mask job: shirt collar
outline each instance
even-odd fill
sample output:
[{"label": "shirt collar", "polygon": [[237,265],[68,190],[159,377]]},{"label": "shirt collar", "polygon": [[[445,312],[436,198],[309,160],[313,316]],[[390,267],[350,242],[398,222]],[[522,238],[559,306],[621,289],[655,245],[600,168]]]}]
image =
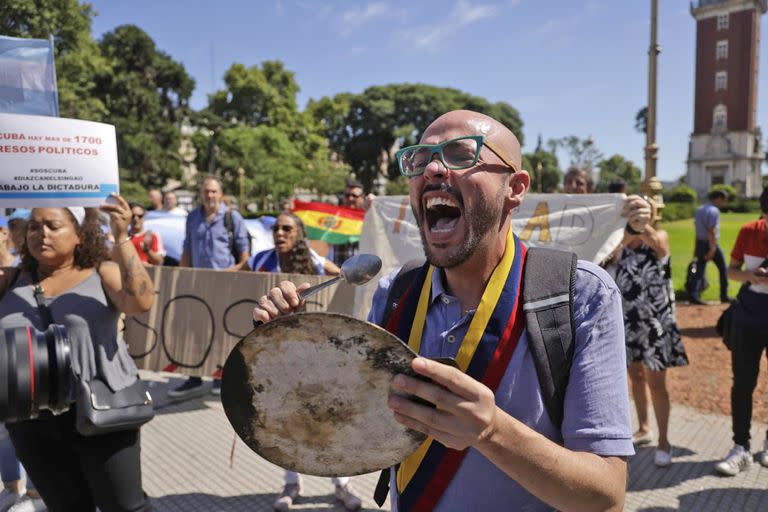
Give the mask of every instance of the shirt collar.
[{"label": "shirt collar", "polygon": [[431,298],[430,303],[433,303],[443,295],[453,298],[453,296],[447,293],[443,284],[443,280],[444,270],[439,267],[435,267],[435,271],[432,273],[431,292]]}]

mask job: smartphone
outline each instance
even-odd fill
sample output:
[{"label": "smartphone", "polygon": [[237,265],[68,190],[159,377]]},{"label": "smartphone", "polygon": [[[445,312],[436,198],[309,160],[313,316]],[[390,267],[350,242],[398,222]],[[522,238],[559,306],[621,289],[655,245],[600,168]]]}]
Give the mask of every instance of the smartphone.
[{"label": "smartphone", "polygon": [[105,203],[105,204],[110,205],[119,205],[121,204],[118,198],[112,195],[111,195],[106,198]]}]

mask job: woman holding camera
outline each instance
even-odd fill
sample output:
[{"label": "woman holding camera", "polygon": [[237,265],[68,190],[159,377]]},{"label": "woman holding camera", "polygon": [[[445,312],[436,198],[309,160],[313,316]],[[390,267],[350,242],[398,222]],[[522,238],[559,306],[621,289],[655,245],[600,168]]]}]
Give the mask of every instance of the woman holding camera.
[{"label": "woman holding camera", "polygon": [[[129,315],[147,311],[154,301],[154,287],[127,234],[132,212],[125,200],[116,194],[110,203],[99,208],[110,216],[112,231],[116,240],[110,259],[98,220],[98,210],[89,208],[37,208],[32,211],[19,270],[6,268],[0,278],[0,329],[31,326],[41,331],[47,328],[34,294],[37,287],[42,289],[42,299],[54,322],[65,326],[72,348],[71,358],[73,374],[87,381],[99,377],[115,392],[136,382],[138,372],[116,327],[121,313]],[[37,419],[7,424],[18,455],[51,511],[93,511],[98,507],[102,512],[150,510],[141,482],[139,430],[134,429],[87,437],[80,435],[75,427],[76,413],[74,403],[68,412],[58,415],[43,410]],[[77,386],[73,383],[72,400]]]}]

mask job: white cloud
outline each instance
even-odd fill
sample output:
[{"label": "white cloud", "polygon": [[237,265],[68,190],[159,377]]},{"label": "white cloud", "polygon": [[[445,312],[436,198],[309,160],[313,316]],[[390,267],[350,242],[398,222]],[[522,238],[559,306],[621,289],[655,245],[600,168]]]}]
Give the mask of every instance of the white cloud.
[{"label": "white cloud", "polygon": [[412,27],[401,32],[399,36],[407,43],[418,48],[427,49],[435,49],[437,44],[442,40],[454,35],[463,28],[478,21],[494,16],[498,12],[494,5],[484,4],[473,5],[469,0],[457,0],[452,10],[442,19],[435,20],[427,26]]},{"label": "white cloud", "polygon": [[345,35],[350,33],[364,24],[369,22],[375,19],[387,16],[390,11],[390,7],[384,2],[371,2],[359,9],[353,9],[345,11],[341,16],[341,32]]}]

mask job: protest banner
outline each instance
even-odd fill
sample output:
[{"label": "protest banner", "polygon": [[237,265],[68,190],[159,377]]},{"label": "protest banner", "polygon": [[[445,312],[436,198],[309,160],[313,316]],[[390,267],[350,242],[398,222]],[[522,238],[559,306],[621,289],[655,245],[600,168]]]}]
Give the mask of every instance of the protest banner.
[{"label": "protest banner", "polygon": [[53,38],[46,40],[0,36],[0,112],[46,116],[59,116],[54,56]]},{"label": "protest banner", "polygon": [[[281,281],[290,280],[298,284],[305,282],[316,284],[329,279],[324,276],[299,275],[255,272],[234,272],[174,267],[147,267],[156,289],[156,297],[152,308],[144,314],[126,317],[124,335],[129,351],[139,369],[154,371],[174,371],[188,375],[209,376],[215,375],[234,345],[252,330],[252,311],[257,299]],[[328,288],[310,298],[307,304],[307,311],[324,311],[331,302],[337,288]]]},{"label": "protest banner", "polygon": [[[548,247],[575,252],[579,258],[597,263],[605,259],[621,241],[626,220],[619,216],[626,197],[622,194],[588,194],[580,195],[558,194],[528,194],[521,206],[512,212],[512,229],[526,245]],[[381,275],[385,275],[411,259],[424,259],[422,244],[408,196],[386,196],[375,198],[365,217],[359,252],[379,255],[383,263]],[[354,315],[360,318],[366,318],[376,286],[375,281],[356,289]]]},{"label": "protest banner", "polygon": [[61,118],[0,113],[0,207],[36,207],[99,206],[112,193],[119,193],[118,161],[114,126],[95,122]]}]

